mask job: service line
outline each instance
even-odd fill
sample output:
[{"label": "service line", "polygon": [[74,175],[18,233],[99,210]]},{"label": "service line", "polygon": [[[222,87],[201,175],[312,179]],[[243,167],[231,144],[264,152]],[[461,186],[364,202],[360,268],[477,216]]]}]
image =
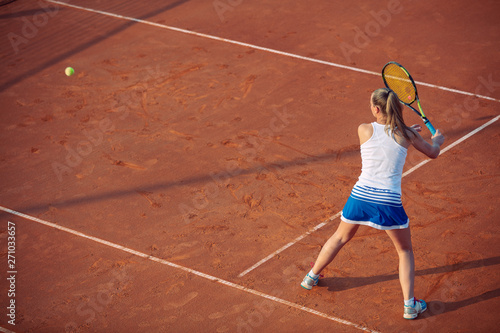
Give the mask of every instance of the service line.
[{"label": "service line", "polygon": [[[125,20],[153,26],[165,29],[195,36],[246,47],[266,52],[303,60],[311,62],[344,69],[361,73],[373,75],[377,76],[381,76],[381,73],[344,65],[340,64],[308,57],[264,47],[256,45],[220,37],[179,28],[136,18],[121,15],[94,9],[88,8],[54,0],[46,0],[46,1],[57,4],[85,11]],[[487,96],[441,86],[423,82],[415,81],[417,84],[455,93],[468,96],[472,96],[500,103],[500,100]]]}]

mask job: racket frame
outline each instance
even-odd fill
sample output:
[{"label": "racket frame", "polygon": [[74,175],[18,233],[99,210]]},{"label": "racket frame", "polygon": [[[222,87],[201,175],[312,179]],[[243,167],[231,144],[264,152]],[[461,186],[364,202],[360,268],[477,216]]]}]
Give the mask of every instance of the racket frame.
[{"label": "racket frame", "polygon": [[[403,104],[407,106],[420,116],[432,135],[434,135],[436,131],[435,129],[424,113],[421,106],[416,85],[415,82],[409,72],[400,64],[394,61],[391,61],[384,65],[382,72],[382,76],[384,83],[387,88],[391,89],[388,84],[385,77],[384,72],[385,69],[388,65],[393,64],[399,66],[405,73],[408,77],[413,86],[415,93],[415,98],[409,103],[404,102],[398,95],[399,101]],[[411,104],[415,102],[417,100],[417,104],[420,111],[414,108]]]}]

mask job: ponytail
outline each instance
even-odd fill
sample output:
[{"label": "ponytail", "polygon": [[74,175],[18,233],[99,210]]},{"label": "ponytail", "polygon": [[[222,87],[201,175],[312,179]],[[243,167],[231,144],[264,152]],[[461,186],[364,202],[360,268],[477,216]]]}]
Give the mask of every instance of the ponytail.
[{"label": "ponytail", "polygon": [[395,92],[387,88],[376,89],[372,96],[372,101],[373,105],[379,107],[385,117],[386,115],[386,132],[390,130],[393,135],[397,133],[402,136],[407,140],[412,141],[408,134],[409,129],[404,122],[403,115],[403,107],[398,98]]}]

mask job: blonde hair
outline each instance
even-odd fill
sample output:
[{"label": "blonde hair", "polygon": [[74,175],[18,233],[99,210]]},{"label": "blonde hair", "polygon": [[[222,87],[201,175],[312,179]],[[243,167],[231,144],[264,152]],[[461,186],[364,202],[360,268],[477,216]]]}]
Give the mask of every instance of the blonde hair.
[{"label": "blonde hair", "polygon": [[387,88],[381,88],[374,91],[372,95],[372,104],[380,109],[382,113],[386,118],[386,132],[390,129],[391,133],[396,134],[403,136],[406,140],[411,140],[408,134],[410,128],[404,123],[403,114],[403,107],[398,98],[395,92]]}]

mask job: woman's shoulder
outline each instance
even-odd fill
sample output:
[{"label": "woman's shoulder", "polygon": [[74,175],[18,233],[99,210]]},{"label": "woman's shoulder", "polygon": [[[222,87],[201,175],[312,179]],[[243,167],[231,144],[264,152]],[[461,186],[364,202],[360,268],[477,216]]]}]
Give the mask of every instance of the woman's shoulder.
[{"label": "woman's shoulder", "polygon": [[362,144],[370,139],[373,134],[373,127],[371,123],[365,124],[367,123],[362,123],[364,124],[359,125],[358,130],[358,135],[360,140],[360,144]]},{"label": "woman's shoulder", "polygon": [[363,132],[366,131],[372,131],[373,133],[373,127],[371,123],[363,123],[361,124],[360,124],[358,128],[358,132],[363,131]]}]

